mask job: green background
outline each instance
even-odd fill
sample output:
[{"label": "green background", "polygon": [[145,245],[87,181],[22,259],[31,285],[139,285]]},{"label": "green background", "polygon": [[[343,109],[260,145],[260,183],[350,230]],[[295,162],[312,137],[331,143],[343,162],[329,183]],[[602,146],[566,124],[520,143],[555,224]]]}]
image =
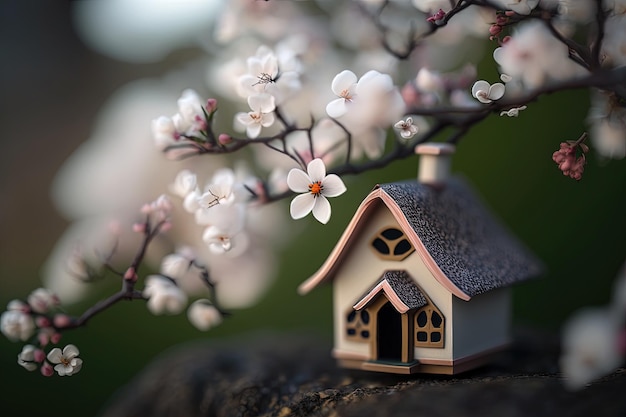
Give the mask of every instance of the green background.
[{"label": "green background", "polygon": [[[544,278],[514,288],[514,321],[556,331],[566,318],[578,307],[607,304],[614,278],[626,255],[626,172],[623,161],[601,161],[592,153],[582,182],[563,177],[550,157],[562,141],[576,139],[584,130],[589,98],[584,90],[540,98],[517,118],[490,117],[487,122],[475,127],[459,145],[452,169],[468,177],[494,211],[544,262],[549,270]],[[130,66],[95,55],[80,44],[71,29],[68,5],[63,2],[13,4],[4,1],[0,10],[1,44],[12,65],[2,64],[0,79],[2,85],[0,179],[0,307],[12,299],[23,297],[39,285],[39,268],[67,223],[52,209],[47,190],[55,171],[78,144],[87,137],[100,105],[113,90],[131,79],[161,74],[165,64]],[[359,177],[346,179],[349,192],[333,200],[333,216],[328,226],[322,226],[310,217],[304,221],[307,225],[282,254],[277,282],[260,304],[236,314],[210,333],[197,332],[184,317],[153,317],[141,302],[125,303],[94,319],[89,325],[65,338],[80,347],[85,364],[80,374],[71,378],[43,378],[37,373],[28,373],[15,363],[22,345],[0,338],[0,384],[2,416],[40,416],[95,415],[111,396],[155,357],[173,346],[201,339],[217,339],[259,330],[306,331],[331,339],[330,287],[320,288],[303,298],[296,294],[296,287],[319,267],[329,253],[359,203],[374,184],[415,177],[417,168],[415,157]],[[497,76],[490,64],[479,68],[487,80]],[[93,299],[71,310],[77,314],[97,299]],[[195,51],[182,51],[171,59],[195,55]],[[34,30],[24,30],[24,21]]]}]

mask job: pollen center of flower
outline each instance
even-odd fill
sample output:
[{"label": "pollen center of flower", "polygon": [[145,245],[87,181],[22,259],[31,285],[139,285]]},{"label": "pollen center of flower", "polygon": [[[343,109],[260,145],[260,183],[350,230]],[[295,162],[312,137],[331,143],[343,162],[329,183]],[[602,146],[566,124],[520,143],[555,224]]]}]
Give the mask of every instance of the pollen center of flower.
[{"label": "pollen center of flower", "polygon": [[319,181],[309,184],[309,189],[311,193],[312,194],[316,197],[321,194],[322,189],[323,191],[323,186],[321,182],[322,181]]},{"label": "pollen center of flower", "polygon": [[349,90],[347,89],[343,89],[345,90],[342,90],[339,96],[339,97],[343,98],[348,101],[351,101],[352,99],[352,95],[351,97]]},{"label": "pollen center of flower", "polygon": [[250,113],[250,117],[256,122],[260,121],[262,117],[260,114],[254,113]]}]

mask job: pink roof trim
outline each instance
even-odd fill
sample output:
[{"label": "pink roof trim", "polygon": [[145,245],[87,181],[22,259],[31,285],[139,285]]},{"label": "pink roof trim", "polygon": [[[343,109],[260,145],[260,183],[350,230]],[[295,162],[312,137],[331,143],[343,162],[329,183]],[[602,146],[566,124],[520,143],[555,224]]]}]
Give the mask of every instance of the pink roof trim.
[{"label": "pink roof trim", "polygon": [[380,188],[375,188],[365,199],[358,208],[354,216],[331,253],[324,263],[317,272],[298,287],[298,292],[303,295],[309,292],[319,284],[333,278],[341,260],[347,253],[348,244],[356,234],[355,232],[363,225],[363,220],[368,217],[376,202],[381,202],[385,204],[402,229],[429,271],[440,284],[450,292],[459,298],[466,301],[471,298],[446,277],[427,250],[394,200]]},{"label": "pink roof trim", "polygon": [[394,290],[389,283],[385,279],[377,285],[356,304],[352,307],[356,310],[360,310],[368,305],[379,292],[383,291],[387,298],[389,300],[399,313],[403,314],[407,312],[410,308],[402,301]]}]

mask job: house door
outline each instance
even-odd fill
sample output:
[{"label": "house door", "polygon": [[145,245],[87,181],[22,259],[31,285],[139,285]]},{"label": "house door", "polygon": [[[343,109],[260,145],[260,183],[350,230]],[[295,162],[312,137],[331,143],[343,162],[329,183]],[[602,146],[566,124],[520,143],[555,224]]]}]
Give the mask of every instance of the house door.
[{"label": "house door", "polygon": [[402,330],[402,322],[401,315],[390,302],[386,302],[378,311],[377,320],[377,334],[378,360],[402,361],[402,343],[403,339]]}]

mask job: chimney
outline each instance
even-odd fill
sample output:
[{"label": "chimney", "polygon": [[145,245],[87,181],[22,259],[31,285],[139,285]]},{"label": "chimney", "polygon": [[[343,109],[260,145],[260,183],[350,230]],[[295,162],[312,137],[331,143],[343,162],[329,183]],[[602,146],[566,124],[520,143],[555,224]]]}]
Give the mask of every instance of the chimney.
[{"label": "chimney", "polygon": [[450,173],[451,160],[451,156],[455,151],[455,146],[447,143],[437,143],[431,142],[418,145],[415,149],[415,153],[420,155],[418,177],[418,181],[422,183],[438,187],[444,186]]}]

